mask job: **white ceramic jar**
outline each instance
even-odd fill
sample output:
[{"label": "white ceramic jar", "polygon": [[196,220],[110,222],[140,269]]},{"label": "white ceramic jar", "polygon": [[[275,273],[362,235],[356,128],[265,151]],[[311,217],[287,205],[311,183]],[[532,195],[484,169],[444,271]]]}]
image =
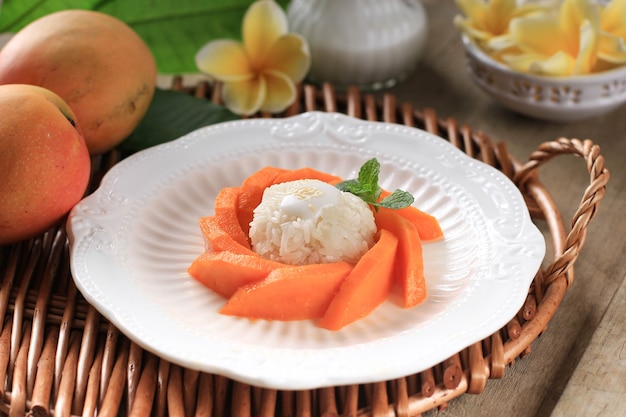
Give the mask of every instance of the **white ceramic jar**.
[{"label": "white ceramic jar", "polygon": [[340,89],[350,85],[356,85],[365,90],[378,89],[391,86],[411,75],[420,60],[427,38],[428,23],[425,11],[419,0],[292,0],[287,10],[290,31],[300,34],[306,38],[310,48],[312,60],[309,78],[312,82],[330,82]]}]

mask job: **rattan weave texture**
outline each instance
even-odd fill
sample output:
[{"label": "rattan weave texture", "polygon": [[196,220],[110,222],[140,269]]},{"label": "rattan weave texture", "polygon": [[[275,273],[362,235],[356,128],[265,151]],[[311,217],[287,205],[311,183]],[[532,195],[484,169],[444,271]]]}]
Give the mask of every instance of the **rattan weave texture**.
[{"label": "rattan weave texture", "polygon": [[[299,90],[299,98],[283,115],[259,115],[259,117],[282,117],[312,110],[339,112],[364,119],[416,126],[440,136],[471,156],[495,167],[511,178],[521,190],[533,218],[547,225],[546,239],[551,242],[552,253],[547,255],[530,288],[523,308],[504,328],[434,367],[420,373],[389,381],[303,391],[280,391],[258,388],[223,377],[190,370],[167,362],[133,344],[84,300],[71,280],[66,234],[62,225],[37,238],[10,246],[0,246],[0,317],[3,321],[0,336],[0,415],[15,416],[81,415],[182,416],[418,416],[429,409],[445,407],[448,402],[465,393],[481,393],[490,378],[503,378],[507,367],[531,352],[533,342],[546,328],[574,277],[574,264],[583,247],[588,226],[599,208],[609,176],[598,146],[590,140],[560,138],[543,144],[522,163],[509,154],[504,143],[493,143],[488,136],[450,119],[440,119],[431,109],[417,110],[410,105],[397,103],[394,95],[386,95],[380,100],[355,88],[338,95],[329,84],[322,86],[304,85]],[[558,155],[574,155],[584,159],[589,176],[589,183],[569,225],[565,225],[556,203],[539,178],[538,168]],[[189,87],[178,77],[173,80],[172,89],[220,103],[219,86],[202,83]],[[96,187],[102,175],[122,157],[114,150],[96,160],[92,188]]]}]

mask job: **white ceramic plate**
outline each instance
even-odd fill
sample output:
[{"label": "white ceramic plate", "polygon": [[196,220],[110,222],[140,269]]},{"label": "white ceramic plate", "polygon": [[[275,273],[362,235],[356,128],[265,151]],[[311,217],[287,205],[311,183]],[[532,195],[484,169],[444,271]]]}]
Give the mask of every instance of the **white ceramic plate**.
[{"label": "white ceramic plate", "polygon": [[[182,366],[230,377],[253,385],[281,389],[302,389],[386,380],[419,372],[440,362],[505,325],[519,310],[546,251],[544,238],[532,223],[519,190],[500,171],[469,157],[440,138],[417,129],[394,124],[368,122],[333,113],[312,112],[285,119],[265,119],[230,122],[201,129],[175,141],[137,153],[112,167],[98,189],[74,208],[68,221],[72,274],[80,291],[101,313],[140,346]],[[415,195],[415,205],[438,217],[446,236],[443,241],[423,245],[429,297],[415,309],[402,309],[387,301],[368,317],[337,332],[320,329],[312,322],[266,322],[223,316],[217,312],[224,300],[192,279],[185,270],[203,250],[203,241],[197,222],[200,217],[212,214],[214,197],[222,187],[239,185],[246,176],[267,165],[294,168],[309,166],[347,178],[355,178],[360,166],[372,156],[381,162],[381,187],[405,189]]]}]

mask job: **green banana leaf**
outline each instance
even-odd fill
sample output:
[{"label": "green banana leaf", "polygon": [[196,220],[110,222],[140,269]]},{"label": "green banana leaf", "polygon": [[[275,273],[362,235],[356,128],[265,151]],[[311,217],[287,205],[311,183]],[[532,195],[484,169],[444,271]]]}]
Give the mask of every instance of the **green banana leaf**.
[{"label": "green banana leaf", "polygon": [[153,99],[144,117],[133,133],[117,147],[125,153],[131,153],[176,139],[196,129],[213,124],[241,118],[229,110],[206,99],[198,98],[183,92],[165,90],[157,88]]},{"label": "green banana leaf", "polygon": [[[241,22],[244,14],[253,0],[69,0],[0,0],[0,33],[14,33],[35,19],[56,11],[71,8],[97,10],[114,16],[125,22],[135,30],[149,46],[157,62],[160,74],[181,74],[198,72],[194,60],[195,53],[208,41],[221,38],[241,39]],[[276,0],[285,8],[290,0]]]}]

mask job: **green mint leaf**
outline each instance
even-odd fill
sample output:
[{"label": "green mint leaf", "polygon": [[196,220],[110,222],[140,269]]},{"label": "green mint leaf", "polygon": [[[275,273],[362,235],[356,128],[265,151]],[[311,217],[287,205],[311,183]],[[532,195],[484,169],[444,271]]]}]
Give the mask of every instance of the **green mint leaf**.
[{"label": "green mint leaf", "polygon": [[351,180],[346,180],[339,183],[335,185],[335,187],[342,191],[351,193],[356,194],[362,191],[362,187],[360,185],[359,181],[355,179],[349,179]]},{"label": "green mint leaf", "polygon": [[376,194],[379,193],[378,181],[380,172],[380,165],[376,158],[372,158],[363,164],[363,165],[360,169],[358,176],[358,181],[366,192],[368,194],[375,200]]},{"label": "green mint leaf", "polygon": [[379,200],[383,190],[379,187],[377,187],[377,189],[373,196],[373,201],[375,201],[375,202]]},{"label": "green mint leaf", "polygon": [[407,207],[411,205],[414,201],[414,197],[409,193],[405,191],[397,189],[391,194],[386,197],[376,204],[381,207],[392,209],[399,209]]},{"label": "green mint leaf", "polygon": [[377,212],[380,207],[392,209],[399,209],[407,207],[413,203],[414,199],[410,193],[401,190],[397,190],[380,201],[379,200],[383,190],[379,187],[378,182],[380,171],[380,165],[376,158],[372,158],[365,163],[359,170],[358,179],[352,179],[336,184],[336,188],[342,191],[351,193],[362,199],[363,201],[372,206]]},{"label": "green mint leaf", "polygon": [[337,188],[342,191],[351,193],[365,201],[366,203],[371,204],[377,200],[373,199],[369,192],[362,187],[361,183],[355,179],[347,180],[335,185]]}]

